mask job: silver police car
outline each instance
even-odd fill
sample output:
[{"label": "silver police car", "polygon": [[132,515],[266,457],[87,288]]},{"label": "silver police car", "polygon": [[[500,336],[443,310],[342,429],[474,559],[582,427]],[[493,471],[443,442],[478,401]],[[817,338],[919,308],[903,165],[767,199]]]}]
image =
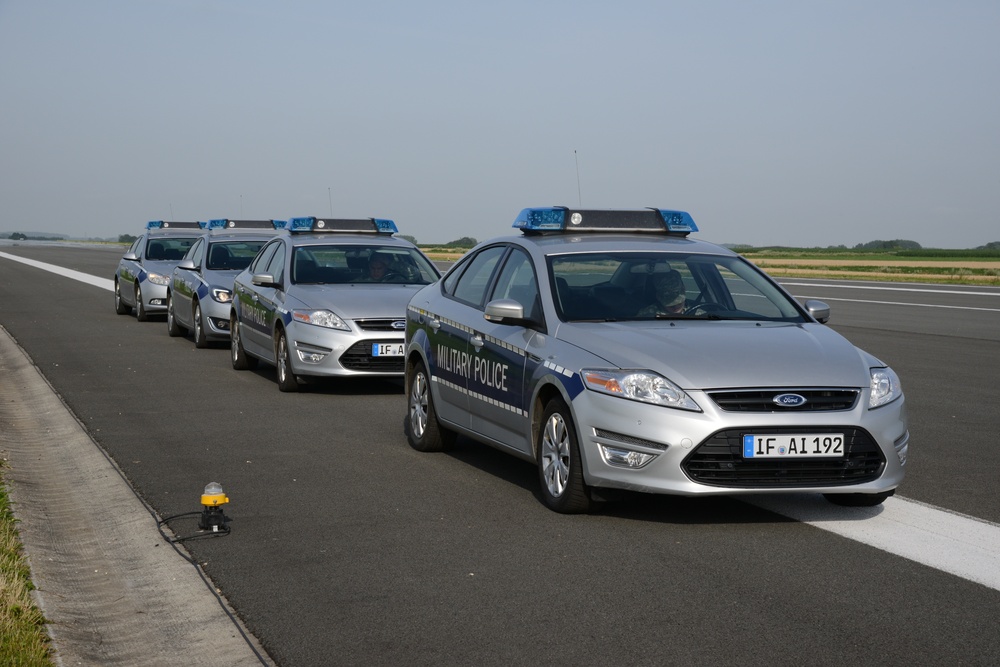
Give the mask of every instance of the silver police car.
[{"label": "silver police car", "polygon": [[248,266],[263,245],[277,234],[277,230],[283,228],[284,221],[272,220],[242,220],[216,219],[204,224],[205,230],[173,271],[167,291],[167,327],[169,336],[183,336],[192,331],[196,347],[205,349],[211,341],[228,341],[230,337],[230,316],[233,283],[237,274]]},{"label": "silver police car", "polygon": [[147,223],[146,230],[126,251],[120,261],[114,277],[115,310],[119,314],[130,314],[134,308],[138,321],[146,321],[150,313],[162,313],[166,311],[166,293],[172,271],[198,237],[202,230],[199,222],[152,221]]},{"label": "silver police car", "polygon": [[903,479],[909,439],[905,403],[897,375],[880,360],[859,349],[828,327],[829,306],[813,299],[801,305],[757,267],[727,249],[688,237],[698,229],[688,213],[655,209],[636,211],[572,210],[561,207],[523,210],[513,225],[522,233],[481,243],[460,260],[440,282],[420,290],[408,304],[406,342],[407,438],[420,452],[446,449],[459,433],[536,463],[544,504],[561,513],[585,512],[614,495],[613,489],[687,495],[811,492],[843,505],[876,505],[887,499]]},{"label": "silver police car", "polygon": [[378,219],[322,219],[309,217],[289,219],[286,232],[265,245],[247,269],[235,277],[230,315],[232,366],[238,370],[252,368],[260,361],[276,366],[279,390],[297,391],[301,379],[310,376],[403,376],[403,351],[406,304],[419,288],[437,280],[441,275],[429,259],[411,242],[392,236],[397,230],[394,221]]}]

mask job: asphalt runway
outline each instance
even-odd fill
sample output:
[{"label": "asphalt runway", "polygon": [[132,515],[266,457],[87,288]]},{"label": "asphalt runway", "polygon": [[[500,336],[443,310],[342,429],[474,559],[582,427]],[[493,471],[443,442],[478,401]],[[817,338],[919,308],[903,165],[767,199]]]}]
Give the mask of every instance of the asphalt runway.
[{"label": "asphalt runway", "polygon": [[[227,347],[198,351],[190,339],[167,337],[165,321],[140,322],[114,313],[112,292],[0,257],[0,324],[12,334],[96,441],[161,517],[196,510],[204,484],[219,480],[230,497],[231,536],[188,543],[189,550],[278,665],[381,664],[578,665],[995,664],[1000,645],[995,619],[1000,609],[1000,591],[734,499],[693,499],[634,495],[596,515],[573,517],[552,514],[537,499],[534,467],[463,438],[450,454],[424,455],[409,449],[401,428],[406,406],[401,381],[326,382],[302,394],[281,394],[269,368],[240,373],[231,369]],[[902,378],[910,413],[911,442],[907,478],[897,493],[907,500],[981,520],[987,527],[1000,523],[995,479],[1000,460],[995,372],[1000,366],[1000,290],[788,280],[792,294],[826,299],[833,308],[832,327],[893,366]],[[0,250],[110,279],[122,251],[5,244]]]}]

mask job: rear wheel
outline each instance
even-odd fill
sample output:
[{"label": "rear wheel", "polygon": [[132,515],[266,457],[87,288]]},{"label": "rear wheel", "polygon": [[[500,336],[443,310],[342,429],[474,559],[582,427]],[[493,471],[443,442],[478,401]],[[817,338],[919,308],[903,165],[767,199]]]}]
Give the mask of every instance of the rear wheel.
[{"label": "rear wheel", "polygon": [[135,291],[136,315],[137,321],[143,322],[148,321],[148,314],[144,305],[141,291],[141,287],[137,285]]},{"label": "rear wheel", "polygon": [[836,505],[851,507],[872,507],[880,505],[888,498],[895,494],[895,490],[876,494],[853,493],[845,494],[824,494],[824,497],[830,502]]},{"label": "rear wheel", "polygon": [[120,315],[126,315],[131,313],[132,308],[123,302],[121,295],[120,284],[116,277],[114,284],[115,312]]},{"label": "rear wheel", "polygon": [[234,313],[231,317],[230,323],[231,339],[231,357],[232,367],[236,370],[249,370],[257,367],[258,363],[258,358],[248,356],[242,344],[238,320]]},{"label": "rear wheel", "polygon": [[175,317],[173,300],[171,295],[168,293],[167,300],[167,325],[168,335],[172,337],[177,337],[185,334],[186,330],[178,324]]},{"label": "rear wheel", "polygon": [[538,436],[538,469],[543,500],[550,509],[562,513],[582,513],[590,511],[594,505],[583,479],[582,462],[577,438],[570,411],[562,399],[553,399],[547,405],[543,414],[542,427]]},{"label": "rear wheel", "polygon": [[208,344],[207,336],[205,332],[204,323],[202,317],[202,311],[200,307],[200,303],[196,301],[193,312],[194,340],[197,348],[206,348]]},{"label": "rear wheel", "polygon": [[416,450],[425,452],[443,451],[452,448],[457,438],[455,433],[441,426],[437,419],[430,388],[429,376],[423,363],[419,361],[407,375],[407,386],[406,391],[408,399],[406,426],[406,433],[409,444]]},{"label": "rear wheel", "polygon": [[290,355],[290,348],[288,344],[287,337],[283,331],[279,329],[276,333],[277,338],[275,342],[277,375],[279,390],[283,392],[295,392],[299,390],[299,384],[292,371]]}]

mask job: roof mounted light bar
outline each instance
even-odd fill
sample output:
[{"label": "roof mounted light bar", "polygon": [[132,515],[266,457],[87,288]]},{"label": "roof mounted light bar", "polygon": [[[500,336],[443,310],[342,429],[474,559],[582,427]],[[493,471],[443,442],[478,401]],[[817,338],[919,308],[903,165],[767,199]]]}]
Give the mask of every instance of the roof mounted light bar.
[{"label": "roof mounted light bar", "polygon": [[207,222],[199,222],[199,225],[203,228],[210,231],[223,230],[236,230],[251,229],[274,230],[284,229],[286,221],[282,220],[243,220],[221,219],[214,219]]},{"label": "roof mounted light bar", "polygon": [[396,234],[398,230],[393,220],[372,218],[358,219],[336,219],[309,217],[300,217],[288,220],[284,228],[293,233],[363,233]]},{"label": "roof mounted light bar", "polygon": [[200,228],[200,222],[157,221],[149,221],[146,225],[146,230],[161,229],[196,229]]},{"label": "roof mounted light bar", "polygon": [[524,208],[514,221],[513,227],[521,229],[524,234],[592,232],[629,232],[664,233],[683,236],[700,230],[687,212],[654,208],[635,210],[598,210],[570,209],[566,207]]}]

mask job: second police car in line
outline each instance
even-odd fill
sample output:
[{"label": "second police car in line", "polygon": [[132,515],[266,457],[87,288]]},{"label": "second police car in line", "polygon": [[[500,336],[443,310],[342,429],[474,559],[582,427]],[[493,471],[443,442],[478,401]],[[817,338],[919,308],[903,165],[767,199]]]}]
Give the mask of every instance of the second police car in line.
[{"label": "second police car in line", "polygon": [[725,248],[687,237],[698,229],[688,213],[662,210],[596,211],[551,208],[523,210],[513,225],[523,233],[480,243],[438,282],[419,291],[409,303],[406,340],[407,437],[414,449],[430,451],[448,448],[460,433],[536,463],[543,500],[552,509],[566,513],[587,511],[617,489],[687,495],[812,492],[844,505],[879,505],[903,480],[909,439],[904,398],[896,374],[877,358],[857,348],[826,325],[830,307],[816,300],[801,305],[757,267]]},{"label": "second police car in line", "polygon": [[392,236],[397,230],[394,221],[377,219],[319,219],[310,217],[289,219],[286,232],[266,244],[247,269],[235,277],[230,315],[232,366],[238,370],[252,368],[260,361],[276,366],[278,384],[281,391],[296,391],[301,378],[312,376],[402,376],[406,303],[419,288],[437,280],[440,274],[428,258],[410,242]]},{"label": "second police car in line", "polygon": [[262,246],[283,228],[284,220],[240,220],[218,219],[203,223],[204,230],[172,273],[167,292],[167,328],[170,336],[180,336],[192,331],[196,347],[203,348],[211,341],[228,341],[230,337],[230,316],[233,284],[236,275],[248,266]]},{"label": "second police car in line", "polygon": [[115,310],[119,314],[129,314],[134,308],[138,321],[146,321],[150,313],[162,313],[166,311],[166,294],[172,271],[198,237],[202,230],[198,222],[151,221],[147,224],[145,232],[130,245],[119,262],[114,279]]}]

